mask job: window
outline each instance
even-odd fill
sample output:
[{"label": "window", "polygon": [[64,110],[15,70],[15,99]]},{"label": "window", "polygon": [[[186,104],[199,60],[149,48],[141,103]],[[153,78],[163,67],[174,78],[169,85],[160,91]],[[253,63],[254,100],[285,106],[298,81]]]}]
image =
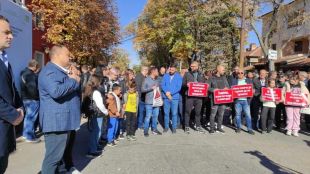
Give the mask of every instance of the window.
[{"label": "window", "polygon": [[34,15],[34,21],[35,27],[41,30],[42,31],[44,31],[44,25],[42,21],[42,15],[37,13],[35,14]]},{"label": "window", "polygon": [[303,48],[303,42],[301,41],[296,41],[295,44],[294,48],[294,52],[297,53],[302,52]]},{"label": "window", "polygon": [[277,50],[276,44],[272,44],[272,50]]},{"label": "window", "polygon": [[43,52],[35,51],[34,56],[34,58],[38,63],[41,68],[44,66],[44,53]]}]

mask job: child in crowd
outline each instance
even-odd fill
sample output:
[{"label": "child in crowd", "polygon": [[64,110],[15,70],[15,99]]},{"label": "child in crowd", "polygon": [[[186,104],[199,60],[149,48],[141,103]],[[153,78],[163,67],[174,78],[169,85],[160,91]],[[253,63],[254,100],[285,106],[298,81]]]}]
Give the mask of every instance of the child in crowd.
[{"label": "child in crowd", "polygon": [[[285,133],[289,136],[292,135],[297,137],[298,135],[299,137],[298,132],[300,129],[300,112],[302,107],[300,106],[292,106],[286,105],[285,110],[286,108],[287,118],[287,124],[286,128],[287,132]],[[283,99],[284,101],[286,92],[298,93],[302,95],[307,95],[307,104],[309,104],[310,103],[309,96],[310,98],[309,92],[303,81],[300,81],[298,76],[296,75],[289,77],[289,82],[286,83],[283,89]]]},{"label": "child in crowd", "polygon": [[[263,104],[262,115],[261,113],[261,118],[262,134],[266,133],[271,133],[273,126],[274,119],[275,117],[276,105],[279,103],[274,100],[275,101],[265,101],[262,99]],[[272,90],[276,87],[276,83],[275,79],[269,79],[268,82],[268,90]]]},{"label": "child in crowd", "polygon": [[101,137],[103,116],[108,114],[108,111],[104,105],[103,100],[102,94],[98,91],[98,87],[99,87],[101,82],[98,76],[94,75],[90,77],[92,78],[91,79],[87,84],[85,88],[84,96],[90,98],[89,106],[88,107],[90,111],[87,113],[90,113],[89,118],[89,122],[90,124],[89,129],[91,133],[90,132],[89,148],[88,152],[87,157],[94,158],[100,156],[101,154],[102,147],[100,147],[99,142],[100,137]]},{"label": "child in crowd", "polygon": [[118,84],[114,84],[112,88],[112,92],[107,95],[109,95],[107,100],[108,112],[109,116],[108,135],[107,134],[108,142],[107,146],[116,146],[115,139],[116,141],[116,135],[118,128],[119,121],[121,108],[121,102],[119,97],[121,93],[121,88]]},{"label": "child in crowd", "polygon": [[127,135],[127,139],[130,141],[136,141],[135,132],[136,128],[137,112],[138,110],[139,96],[136,90],[136,84],[134,81],[129,84],[129,88],[127,92],[124,94],[123,98],[124,102],[124,106],[123,106],[125,113],[127,125],[126,124]]}]

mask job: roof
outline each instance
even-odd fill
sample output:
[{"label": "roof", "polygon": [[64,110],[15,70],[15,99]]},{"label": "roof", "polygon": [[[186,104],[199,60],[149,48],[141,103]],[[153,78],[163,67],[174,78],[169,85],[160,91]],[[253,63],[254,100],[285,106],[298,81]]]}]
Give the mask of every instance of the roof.
[{"label": "roof", "polygon": [[249,58],[250,57],[257,57],[261,58],[263,56],[263,52],[261,47],[259,47],[255,48],[255,49],[251,51],[247,51],[245,52],[245,56]]},{"label": "roof", "polygon": [[277,64],[281,66],[281,65],[287,67],[297,67],[310,66],[310,59],[309,57],[310,55],[306,54],[295,54],[297,55],[292,55],[283,57],[279,59],[276,62],[275,60],[275,64]]}]

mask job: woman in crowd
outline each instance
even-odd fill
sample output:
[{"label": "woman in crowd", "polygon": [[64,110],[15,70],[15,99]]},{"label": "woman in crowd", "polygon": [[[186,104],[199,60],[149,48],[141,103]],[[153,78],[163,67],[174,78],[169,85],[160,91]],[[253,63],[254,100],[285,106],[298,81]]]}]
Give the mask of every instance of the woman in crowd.
[{"label": "woman in crowd", "polygon": [[[302,107],[286,105],[285,109],[286,109],[287,118],[287,122],[286,131],[287,129],[286,135],[291,136],[289,135],[297,136],[295,137],[299,136],[298,133],[298,132],[300,129],[300,112]],[[283,89],[283,100],[285,100],[285,98],[286,92],[299,93],[299,94],[309,96],[305,98],[308,100],[306,101],[308,106],[310,102],[309,97],[310,97],[309,92],[307,88],[304,83],[305,82],[300,81],[298,76],[296,75],[294,75],[289,78],[289,82],[286,83]]]}]

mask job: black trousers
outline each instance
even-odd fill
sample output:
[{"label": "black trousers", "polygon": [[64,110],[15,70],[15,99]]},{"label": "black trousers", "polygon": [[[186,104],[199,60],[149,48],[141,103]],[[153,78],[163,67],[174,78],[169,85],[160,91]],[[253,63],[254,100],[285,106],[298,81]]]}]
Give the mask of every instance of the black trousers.
[{"label": "black trousers", "polygon": [[101,134],[101,139],[103,140],[107,140],[107,136],[108,126],[109,119],[107,115],[106,115],[104,116],[103,117],[102,125]]},{"label": "black trousers", "polygon": [[282,123],[286,124],[286,116],[287,118],[286,114],[285,105],[283,103],[279,103],[276,108],[275,120],[275,124],[278,129],[280,129],[282,124],[284,124]]},{"label": "black trousers", "polygon": [[126,118],[126,126],[127,136],[130,135],[128,136],[133,136],[135,135],[137,119],[137,113],[129,112],[125,112]]},{"label": "black trousers", "polygon": [[[263,107],[261,117],[261,122],[262,130],[265,131],[272,131],[275,115],[276,108],[267,107]],[[266,125],[267,123],[267,127]]]},{"label": "black trousers", "polygon": [[8,154],[4,156],[1,156],[0,159],[0,174],[4,174],[7,168],[8,164],[8,162],[9,154]]},{"label": "black trousers", "polygon": [[260,98],[261,97],[257,96],[252,99],[250,109],[251,109],[252,125],[252,126],[254,130],[258,130],[259,126],[259,121],[258,123],[259,117],[259,112],[262,108],[262,101],[261,103]]},{"label": "black trousers", "polygon": [[211,130],[215,130],[215,118],[217,115],[217,128],[221,128],[223,121],[223,117],[225,112],[226,106],[227,105],[213,105],[211,108],[210,122],[210,126]]},{"label": "black trousers", "polygon": [[194,97],[186,97],[186,102],[185,119],[185,127],[189,127],[190,115],[193,108],[194,106],[195,113],[195,117],[196,127],[200,127],[201,125],[201,120],[200,122],[201,117],[201,113],[202,103],[203,99],[202,98]]}]

